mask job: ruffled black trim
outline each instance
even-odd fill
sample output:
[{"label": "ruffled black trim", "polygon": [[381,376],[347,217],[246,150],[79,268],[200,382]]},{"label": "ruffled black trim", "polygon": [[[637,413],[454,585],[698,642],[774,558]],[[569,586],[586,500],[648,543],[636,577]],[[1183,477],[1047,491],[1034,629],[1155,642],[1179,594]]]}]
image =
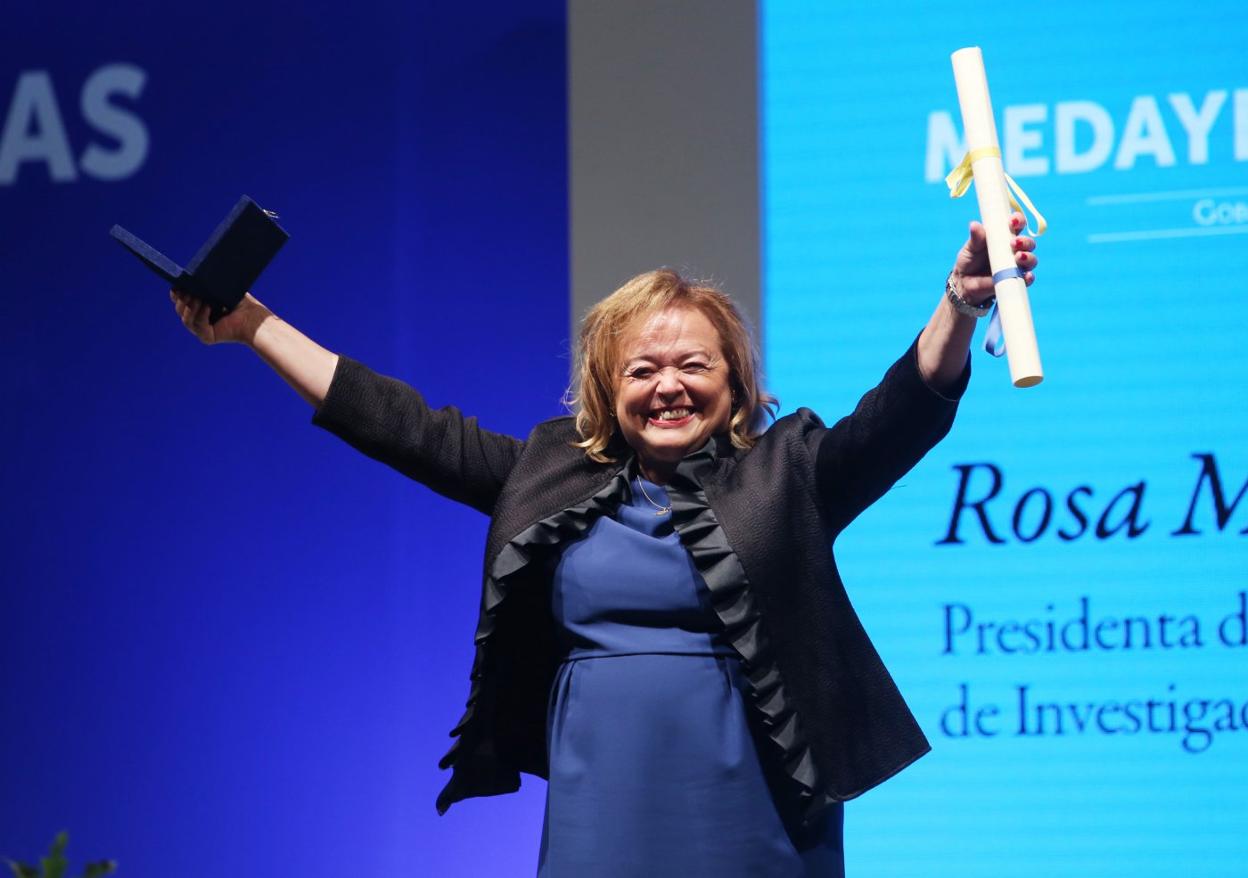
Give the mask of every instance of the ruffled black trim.
[{"label": "ruffled black trim", "polygon": [[[463,773],[463,778],[453,777],[438,797],[437,808],[443,814],[457,799],[460,786],[480,773],[483,766],[464,763],[494,761],[487,755],[474,752],[464,758],[460,752],[472,738],[466,734],[478,715],[483,694],[485,671],[489,658],[489,641],[495,630],[498,608],[506,598],[509,587],[519,574],[539,556],[559,545],[571,544],[585,536],[597,518],[604,515],[613,516],[622,502],[628,498],[627,478],[622,469],[594,494],[575,504],[538,521],[511,538],[497,556],[484,580],[481,612],[474,637],[475,653],[470,679],[471,684],[465,712],[450,733],[457,740],[438,763],[444,769],[454,766],[456,776]],[[504,773],[509,776],[490,785],[501,792],[513,791],[519,787],[518,773],[513,769]],[[481,782],[478,777],[471,785],[478,788]]]},{"label": "ruffled black trim", "polygon": [[814,758],[791,700],[786,693],[744,570],[708,502],[702,486],[702,477],[714,467],[719,450],[714,440],[682,461],[668,487],[674,526],[712,596],[712,606],[724,628],[724,637],[741,658],[743,672],[751,687],[751,700],[769,739],[777,749],[784,774],[793,781],[798,797],[798,811],[804,824],[813,822],[832,801],[825,795],[819,782]]},{"label": "ruffled black trim", "polygon": [[[715,467],[723,441],[711,440],[699,451],[684,458],[667,488],[674,527],[711,594],[713,609],[723,626],[725,639],[741,659],[743,672],[751,688],[750,700],[769,739],[777,749],[780,765],[798,793],[798,812],[808,825],[833,801],[823,793],[811,751],[791,701],[786,694],[741,562],[732,550],[701,486],[702,478]],[[508,541],[494,562],[485,579],[468,700],[464,714],[450,733],[458,739],[438,763],[442,769],[454,766],[455,773],[437,800],[440,814],[460,798],[460,788],[471,785],[474,794],[515,791],[519,785],[518,771],[504,766],[492,753],[479,751],[470,727],[479,720],[490,640],[494,632],[499,605],[505,600],[510,585],[524,569],[553,548],[583,539],[599,516],[613,516],[630,495],[629,474],[636,466],[630,462],[592,496],[536,522]]]}]

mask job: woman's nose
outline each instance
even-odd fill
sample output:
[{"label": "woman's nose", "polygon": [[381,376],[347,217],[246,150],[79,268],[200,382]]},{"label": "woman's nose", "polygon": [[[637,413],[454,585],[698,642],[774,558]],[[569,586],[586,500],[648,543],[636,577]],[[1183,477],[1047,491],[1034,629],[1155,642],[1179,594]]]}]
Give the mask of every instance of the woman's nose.
[{"label": "woman's nose", "polygon": [[656,388],[657,392],[666,396],[674,395],[683,392],[684,388],[680,376],[681,374],[679,370],[673,367],[669,367],[658,370],[657,375],[657,384]]}]

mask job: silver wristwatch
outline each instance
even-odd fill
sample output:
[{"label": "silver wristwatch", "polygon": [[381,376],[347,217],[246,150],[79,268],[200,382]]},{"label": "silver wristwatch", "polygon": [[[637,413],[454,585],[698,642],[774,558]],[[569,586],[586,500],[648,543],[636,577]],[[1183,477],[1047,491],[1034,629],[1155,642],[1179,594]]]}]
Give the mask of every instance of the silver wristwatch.
[{"label": "silver wristwatch", "polygon": [[950,271],[946,281],[946,295],[952,305],[959,313],[976,318],[988,316],[995,301],[995,296],[976,306],[963,299],[954,281],[954,272]]}]

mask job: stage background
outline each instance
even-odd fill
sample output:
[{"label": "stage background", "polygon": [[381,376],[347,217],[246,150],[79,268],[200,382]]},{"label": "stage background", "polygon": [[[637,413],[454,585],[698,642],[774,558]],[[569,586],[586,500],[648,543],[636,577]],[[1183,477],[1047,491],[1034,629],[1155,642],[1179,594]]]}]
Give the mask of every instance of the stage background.
[{"label": "stage background", "polygon": [[[188,259],[243,192],[277,212],[292,237],[257,284],[256,297],[326,346],[419,385],[433,405],[456,403],[494,429],[525,433],[533,422],[557,414],[566,374],[567,231],[564,8],[562,2],[447,4],[216,3],[210,8],[134,3],[10,8],[0,14],[0,120],[12,116],[19,86],[35,95],[4,148],[56,156],[45,82],[50,82],[74,179],[51,179],[51,159],[22,161],[0,187],[3,296],[4,585],[0,599],[0,855],[31,861],[66,827],[73,859],[114,857],[126,876],[528,874],[537,858],[543,786],[530,783],[520,795],[466,803],[439,819],[432,804],[447,775],[436,767],[466,699],[486,521],[363,457],[310,424],[311,409],[249,352],[234,346],[203,347],[181,327],[161,283],[107,236],[119,222],[179,261]],[[84,84],[100,76],[108,102],[145,131],[145,151],[101,132],[80,107]],[[120,179],[100,179],[81,169],[90,146],[116,157]],[[142,91],[125,92],[126,69],[142,71]]]},{"label": "stage background", "polygon": [[[1244,452],[1242,231],[1248,228],[1248,84],[1239,61],[1248,20],[1229,2],[1175,12],[1158,4],[1051,4],[1040,11],[901,2],[880,17],[800,3],[571,4],[441,4],[222,4],[192,14],[144,3],[4,12],[0,40],[0,346],[5,457],[0,602],[0,856],[34,860],[60,828],[70,829],[72,859],[116,857],[123,875],[310,874],[531,875],[536,861],[544,786],[528,778],[520,794],[463,803],[439,819],[432,802],[447,775],[436,768],[466,694],[485,522],[367,460],[308,424],[311,410],[247,351],[199,345],[178,323],[162,286],[106,236],[116,221],[183,261],[244,191],[278,213],[293,237],[256,287],[257,297],[317,340],[516,434],[560,411],[572,317],[629,273],[665,261],[720,278],[760,320],[770,381],[788,410],[808,404],[830,421],[849,409],[926,321],[975,205],[950,201],[942,185],[960,130],[948,52],[982,44],[1010,166],[1051,220],[1033,302],[1048,379],[1032,391],[1010,389],[1005,365],[976,352],[972,385],[950,438],[838,541],[837,552],[855,604],[934,744],[933,755],[846,808],[850,875],[1239,874],[1245,856],[1245,649],[1233,637],[1243,592]],[[1154,646],[1025,653],[1026,637],[1006,624],[1078,622],[1086,598],[1090,622],[1143,616]],[[1104,733],[1096,709],[1151,699],[1162,730]],[[962,472],[968,504],[1002,488],[982,505],[997,545],[969,507],[953,521]],[[1018,734],[1018,686],[1030,704],[1058,705]],[[1220,527],[1209,478],[1216,464],[1225,515]],[[1129,725],[1126,713],[1100,710],[1101,723]],[[994,623],[978,655],[975,623]],[[1063,151],[1058,116],[1074,127]]]},{"label": "stage background", "polygon": [[[1239,4],[1201,4],[1178,14],[1165,4],[1062,4],[1041,7],[892,3],[888,15],[814,3],[761,4],[765,339],[770,382],[788,409],[807,404],[830,420],[847,411],[926,321],[976,208],[974,194],[952,203],[942,178],[962,156],[960,118],[948,54],[963,45],[982,46],[1006,165],[1050,222],[1031,299],[1047,380],[1033,390],[1012,389],[1006,364],[975,350],[972,382],[950,436],[838,540],[838,561],[858,611],[932,742],[934,753],[846,810],[847,850],[851,875],[1242,875],[1248,851],[1243,784],[1248,775],[1248,652],[1244,628],[1246,503],[1230,510],[1248,476],[1248,397],[1244,395],[1248,197],[1248,80],[1242,63],[1245,20]],[[1228,516],[1221,529],[1208,477],[1215,463]]]}]

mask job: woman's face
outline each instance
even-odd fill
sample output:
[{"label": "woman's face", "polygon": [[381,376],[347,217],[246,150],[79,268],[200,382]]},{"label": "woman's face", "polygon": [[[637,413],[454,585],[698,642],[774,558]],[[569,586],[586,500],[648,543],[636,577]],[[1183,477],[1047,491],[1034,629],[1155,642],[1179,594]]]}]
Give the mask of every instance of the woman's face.
[{"label": "woman's face", "polygon": [[647,475],[665,478],[686,454],[699,448],[714,434],[728,430],[732,404],[728,367],[723,357],[720,336],[706,316],[694,308],[675,307],[641,318],[621,339],[621,357],[615,393],[615,414],[623,436],[637,454]]}]

